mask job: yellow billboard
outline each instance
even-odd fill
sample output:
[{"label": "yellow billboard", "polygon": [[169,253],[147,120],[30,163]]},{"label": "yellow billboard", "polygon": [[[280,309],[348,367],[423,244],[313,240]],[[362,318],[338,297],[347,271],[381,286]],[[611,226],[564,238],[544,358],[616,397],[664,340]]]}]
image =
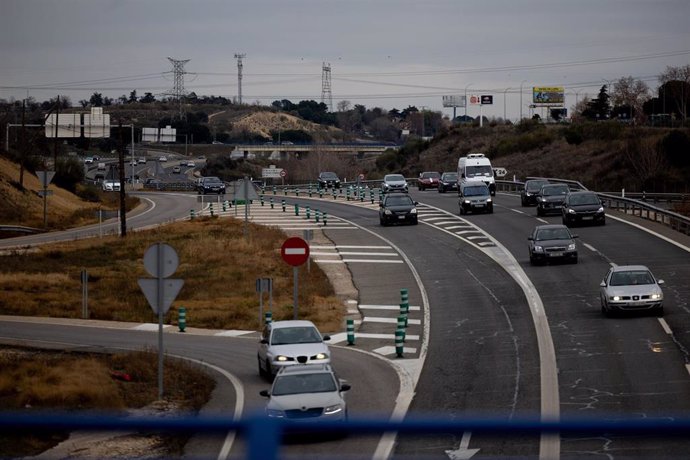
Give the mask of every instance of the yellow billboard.
[{"label": "yellow billboard", "polygon": [[533,104],[538,105],[563,105],[565,101],[564,91],[564,87],[533,87]]}]

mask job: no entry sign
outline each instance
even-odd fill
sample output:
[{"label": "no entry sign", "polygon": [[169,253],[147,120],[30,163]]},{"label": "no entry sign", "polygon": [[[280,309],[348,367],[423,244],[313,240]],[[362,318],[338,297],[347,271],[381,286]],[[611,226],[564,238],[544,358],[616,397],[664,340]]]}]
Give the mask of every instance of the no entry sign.
[{"label": "no entry sign", "polygon": [[309,254],[309,246],[306,241],[298,237],[291,237],[284,242],[281,248],[281,255],[284,261],[290,265],[297,266],[304,264],[308,260]]}]

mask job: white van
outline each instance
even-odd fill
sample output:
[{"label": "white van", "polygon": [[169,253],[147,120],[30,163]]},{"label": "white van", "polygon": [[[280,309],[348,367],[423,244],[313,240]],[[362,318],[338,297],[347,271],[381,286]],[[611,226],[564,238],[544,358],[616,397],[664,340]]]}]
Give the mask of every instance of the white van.
[{"label": "white van", "polygon": [[495,196],[496,189],[493,169],[490,160],[482,153],[469,153],[467,156],[459,158],[457,171],[458,175],[458,188],[460,189],[464,183],[472,181],[483,181],[489,188],[491,195]]}]

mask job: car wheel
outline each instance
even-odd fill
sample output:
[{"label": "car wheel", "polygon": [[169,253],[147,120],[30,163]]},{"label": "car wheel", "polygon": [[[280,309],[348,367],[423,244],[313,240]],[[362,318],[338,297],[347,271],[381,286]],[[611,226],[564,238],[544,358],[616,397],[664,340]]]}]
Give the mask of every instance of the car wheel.
[{"label": "car wheel", "polygon": [[604,226],[606,223],[605,219],[602,219],[599,224],[599,225]]},{"label": "car wheel", "polygon": [[611,314],[608,310],[604,305],[602,302],[601,308],[601,312],[603,316],[607,317],[607,318],[611,316]]},{"label": "car wheel", "polygon": [[527,205],[526,200],[523,198],[521,198],[521,205],[522,207],[526,207]]},{"label": "car wheel", "polygon": [[538,207],[537,208],[537,216],[541,217],[543,214],[542,210]]},{"label": "car wheel", "polygon": [[664,310],[663,306],[660,306],[654,309],[654,315],[657,317],[663,317],[664,315]]},{"label": "car wheel", "polygon": [[261,358],[257,356],[257,358],[259,374],[262,377],[267,377],[267,373],[264,369],[261,364]]},{"label": "car wheel", "polygon": [[465,210],[464,207],[460,206],[459,211],[460,214],[463,215],[467,212]]},{"label": "car wheel", "polygon": [[418,219],[416,218],[412,221],[412,225],[418,225]]},{"label": "car wheel", "polygon": [[274,375],[272,371],[270,361],[267,359],[266,358],[265,365],[266,370],[265,372],[268,379],[268,380],[272,381],[274,379]]},{"label": "car wheel", "polygon": [[384,219],[380,218],[380,225],[385,227],[386,225],[386,221]]},{"label": "car wheel", "polygon": [[536,260],[532,255],[531,253],[529,259],[530,260],[530,264],[533,265],[537,265],[537,261]]},{"label": "car wheel", "polygon": [[576,256],[572,258],[571,259],[571,263],[573,264],[577,264],[578,262],[578,257]]}]

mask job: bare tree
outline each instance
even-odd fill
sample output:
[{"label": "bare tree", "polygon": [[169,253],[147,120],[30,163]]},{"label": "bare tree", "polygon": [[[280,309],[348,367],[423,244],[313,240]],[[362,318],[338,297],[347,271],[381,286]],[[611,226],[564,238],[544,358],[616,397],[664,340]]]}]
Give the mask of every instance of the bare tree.
[{"label": "bare tree", "polygon": [[[688,101],[690,98],[690,63],[688,65],[677,67],[668,66],[664,72],[658,76],[659,82],[667,88],[670,92],[684,121],[687,119],[687,109]],[[668,83],[675,81],[682,82],[677,85],[669,85]]]},{"label": "bare tree", "polygon": [[589,106],[591,101],[589,97],[585,95],[582,99],[579,100],[576,104],[571,107],[571,119],[574,121],[582,120],[584,118],[582,114]]},{"label": "bare tree", "polygon": [[612,101],[615,106],[627,105],[630,109],[629,117],[633,119],[633,112],[636,119],[642,118],[643,113],[642,106],[649,98],[649,86],[643,81],[634,79],[631,75],[627,77],[623,77],[616,81],[613,86]]},{"label": "bare tree", "polygon": [[351,102],[347,100],[343,100],[337,103],[337,111],[340,112],[345,112],[351,109]]},{"label": "bare tree", "polygon": [[659,145],[658,139],[645,137],[638,132],[628,140],[624,149],[624,155],[628,163],[633,176],[638,179],[643,191],[652,184],[652,180],[660,176],[663,172],[667,170],[668,165],[665,157]]}]

